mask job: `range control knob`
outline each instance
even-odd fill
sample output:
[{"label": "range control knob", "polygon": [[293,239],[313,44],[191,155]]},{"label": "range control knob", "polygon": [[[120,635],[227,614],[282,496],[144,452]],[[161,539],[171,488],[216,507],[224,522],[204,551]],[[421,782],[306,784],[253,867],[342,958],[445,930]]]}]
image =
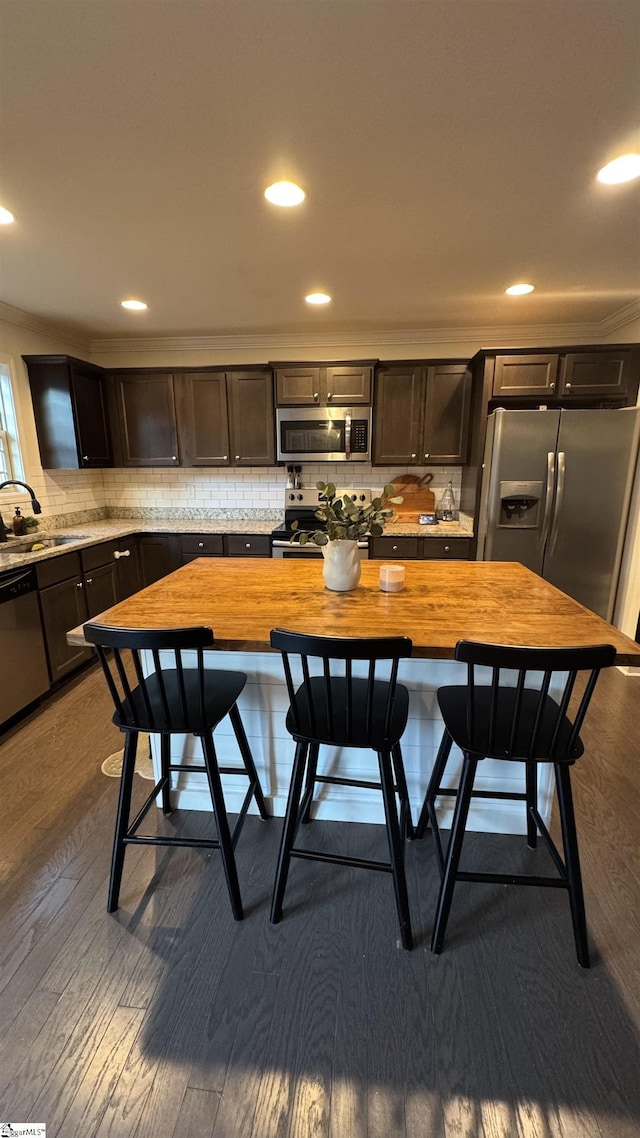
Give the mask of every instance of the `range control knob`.
[{"label": "range control knob", "polygon": [[304,500],[303,499],[303,494],[301,493],[300,492],[297,496],[297,500],[300,501]]},{"label": "range control knob", "polygon": [[354,501],[354,503],[357,499],[357,495],[353,494],[351,496],[352,501]]},{"label": "range control knob", "polygon": [[294,501],[295,499],[295,495],[292,493],[290,493],[289,496],[288,495],[290,501]]},{"label": "range control knob", "polygon": [[362,494],[360,496],[360,500],[361,502],[365,502],[366,500],[366,495]]}]

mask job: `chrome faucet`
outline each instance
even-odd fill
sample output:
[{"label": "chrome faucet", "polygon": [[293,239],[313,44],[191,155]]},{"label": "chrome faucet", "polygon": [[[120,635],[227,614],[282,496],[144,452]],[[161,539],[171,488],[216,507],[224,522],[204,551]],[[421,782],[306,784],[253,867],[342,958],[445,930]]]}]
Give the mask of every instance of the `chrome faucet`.
[{"label": "chrome faucet", "polygon": [[[36,498],[33,489],[25,483],[17,480],[8,480],[0,483],[0,491],[6,487],[12,485],[21,486],[31,495],[31,507],[34,514],[39,514],[42,512],[40,503]],[[9,530],[5,525],[0,513],[0,543],[7,541],[7,534]]]}]

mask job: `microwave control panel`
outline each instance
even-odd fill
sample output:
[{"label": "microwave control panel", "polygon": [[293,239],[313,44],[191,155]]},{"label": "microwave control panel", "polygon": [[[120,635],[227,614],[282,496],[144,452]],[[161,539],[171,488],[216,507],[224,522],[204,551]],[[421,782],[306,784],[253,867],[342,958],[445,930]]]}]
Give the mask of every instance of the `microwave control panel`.
[{"label": "microwave control panel", "polygon": [[351,451],[357,453],[366,453],[368,449],[368,424],[366,420],[353,420],[351,430]]}]

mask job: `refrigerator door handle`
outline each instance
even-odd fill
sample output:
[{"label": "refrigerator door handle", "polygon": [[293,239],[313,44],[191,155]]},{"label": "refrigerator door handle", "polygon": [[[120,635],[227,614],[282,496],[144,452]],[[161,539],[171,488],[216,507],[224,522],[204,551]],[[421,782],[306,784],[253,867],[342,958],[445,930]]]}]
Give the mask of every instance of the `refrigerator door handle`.
[{"label": "refrigerator door handle", "polygon": [[552,504],[555,485],[555,453],[551,451],[547,453],[547,473],[546,490],[544,510],[538,546],[538,552],[542,553],[549,534],[549,529],[552,518]]},{"label": "refrigerator door handle", "polygon": [[558,462],[557,485],[555,507],[550,542],[549,553],[551,556],[554,552],[560,525],[560,517],[564,493],[565,475],[565,463],[566,457],[564,452],[558,452]]}]

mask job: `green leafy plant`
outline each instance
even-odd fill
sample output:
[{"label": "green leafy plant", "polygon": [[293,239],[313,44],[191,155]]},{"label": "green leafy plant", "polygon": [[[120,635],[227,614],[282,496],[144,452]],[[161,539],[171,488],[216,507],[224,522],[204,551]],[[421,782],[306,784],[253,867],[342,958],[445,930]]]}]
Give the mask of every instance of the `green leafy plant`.
[{"label": "green leafy plant", "polygon": [[394,489],[393,485],[385,485],[381,496],[375,498],[366,506],[359,506],[347,495],[337,496],[335,484],[319,481],[315,484],[320,492],[320,504],[314,515],[326,527],[315,531],[298,530],[298,522],[294,521],[291,527],[295,532],[290,541],[304,545],[311,542],[319,546],[327,545],[329,541],[348,540],[358,540],[368,535],[379,536],[383,533],[384,525],[396,516],[391,504],[400,504],[404,499],[400,496],[393,497]]},{"label": "green leafy plant", "polygon": [[39,525],[39,521],[33,516],[26,516],[23,518],[25,526],[27,530],[37,530]]}]

